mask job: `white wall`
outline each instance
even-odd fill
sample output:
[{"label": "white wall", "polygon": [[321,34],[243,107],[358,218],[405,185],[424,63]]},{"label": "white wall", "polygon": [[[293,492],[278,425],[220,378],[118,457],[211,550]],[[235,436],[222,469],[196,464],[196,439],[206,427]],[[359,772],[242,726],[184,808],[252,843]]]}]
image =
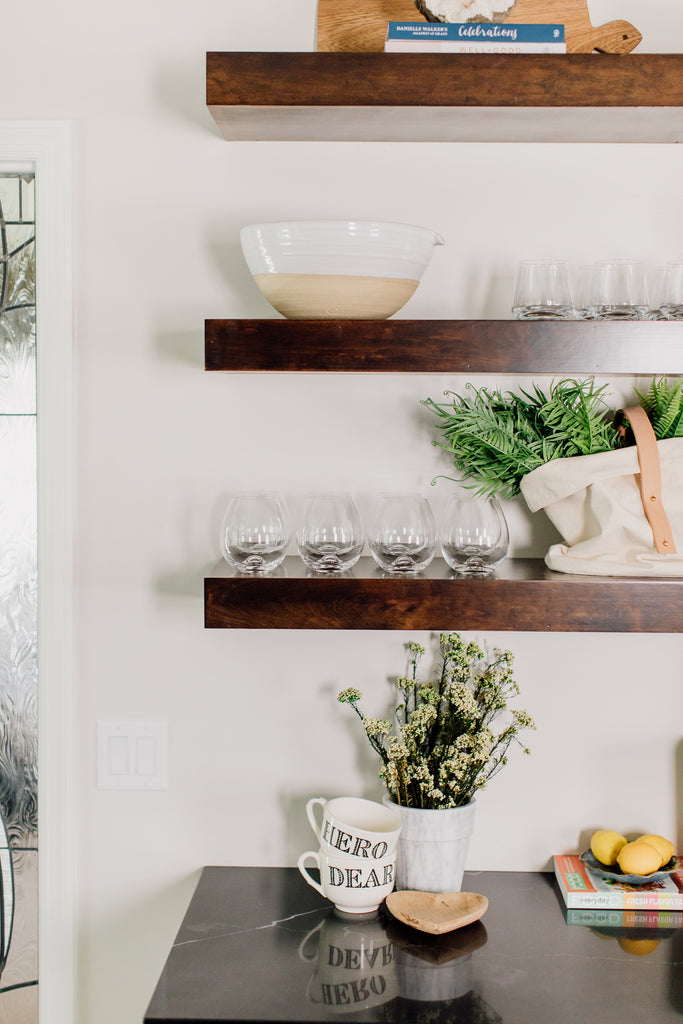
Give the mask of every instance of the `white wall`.
[{"label": "white wall", "polygon": [[[434,473],[448,468],[431,446],[431,425],[418,400],[462,381],[436,376],[210,375],[203,372],[203,318],[271,315],[242,262],[237,229],[250,221],[305,217],[360,217],[411,221],[435,228],[447,238],[403,315],[410,317],[507,316],[516,260],[552,251],[578,263],[595,256],[633,253],[657,263],[681,254],[683,147],[318,144],[227,144],[219,136],[204,106],[205,50],[307,50],[313,46],[315,3],[263,2],[258,10],[235,0],[161,0],[102,7],[84,0],[44,1],[5,10],[0,78],[0,118],[73,119],[77,146],[77,540],[78,864],[81,1018],[83,1024],[139,1023],[197,877],[203,864],[290,864],[309,841],[301,808],[316,793],[379,795],[372,762],[347,711],[334,700],[337,689],[356,684],[379,711],[386,699],[385,678],[403,667],[403,643],[429,634],[204,631],[201,578],[219,558],[217,526],[225,496],[232,488],[273,487],[295,499],[310,488],[349,489],[362,497],[386,488],[427,490]],[[530,759],[516,757],[480,800],[471,867],[545,869],[553,852],[577,849],[581,833],[598,826],[682,833],[674,766],[680,732],[680,636],[495,634],[487,639],[514,650],[523,701],[539,723]],[[168,720],[170,733],[170,788],[156,793],[101,792],[95,789],[95,724],[97,719]],[[642,51],[683,50],[683,10],[678,0],[592,0],[593,22],[628,17],[646,34]],[[550,531],[517,506],[509,508],[517,552],[544,551]]]}]

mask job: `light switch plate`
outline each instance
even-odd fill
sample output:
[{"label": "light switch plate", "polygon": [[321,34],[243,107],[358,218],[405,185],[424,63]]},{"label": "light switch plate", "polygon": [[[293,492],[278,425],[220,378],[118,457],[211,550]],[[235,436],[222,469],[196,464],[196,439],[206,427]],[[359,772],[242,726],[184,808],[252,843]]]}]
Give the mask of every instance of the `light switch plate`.
[{"label": "light switch plate", "polygon": [[168,788],[168,723],[162,722],[97,721],[97,789],[159,790]]}]

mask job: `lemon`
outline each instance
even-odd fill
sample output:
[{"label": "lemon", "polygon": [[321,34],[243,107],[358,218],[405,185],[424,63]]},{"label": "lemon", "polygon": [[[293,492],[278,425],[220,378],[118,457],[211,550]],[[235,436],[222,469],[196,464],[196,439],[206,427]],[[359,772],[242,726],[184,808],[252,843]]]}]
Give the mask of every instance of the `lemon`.
[{"label": "lemon", "polygon": [[661,857],[660,866],[661,867],[668,863],[674,855],[675,851],[674,844],[664,837],[654,834],[646,834],[638,837],[634,842],[646,842],[657,849]]},{"label": "lemon", "polygon": [[619,937],[618,942],[619,946],[626,952],[632,955],[642,956],[647,955],[653,951],[659,944],[659,940],[655,939],[632,939],[625,937]]},{"label": "lemon", "polygon": [[642,876],[648,875],[659,869],[661,862],[661,857],[659,851],[648,843],[642,840],[628,843],[620,849],[616,862],[624,874],[632,874]]},{"label": "lemon", "polygon": [[614,865],[617,861],[617,857],[620,851],[627,843],[627,839],[622,835],[614,831],[608,830],[599,830],[592,834],[591,843],[591,850],[593,854],[599,862],[605,865]]}]

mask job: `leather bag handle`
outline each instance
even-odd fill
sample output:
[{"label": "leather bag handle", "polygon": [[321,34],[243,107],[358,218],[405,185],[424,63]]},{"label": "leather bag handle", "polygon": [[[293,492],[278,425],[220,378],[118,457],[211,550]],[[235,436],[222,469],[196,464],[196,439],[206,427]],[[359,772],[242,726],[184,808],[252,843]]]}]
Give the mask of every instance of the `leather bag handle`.
[{"label": "leather bag handle", "polygon": [[662,502],[661,483],[661,468],[656,437],[647,414],[641,406],[625,408],[622,413],[628,419],[635,438],[640,472],[640,492],[644,513],[651,527],[656,551],[662,554],[677,554],[671,528]]}]

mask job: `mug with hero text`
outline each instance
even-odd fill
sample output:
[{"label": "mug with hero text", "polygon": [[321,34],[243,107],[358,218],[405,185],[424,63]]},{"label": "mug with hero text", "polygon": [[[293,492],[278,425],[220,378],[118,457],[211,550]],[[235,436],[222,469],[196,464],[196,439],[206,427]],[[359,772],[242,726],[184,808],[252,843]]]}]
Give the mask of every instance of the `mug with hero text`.
[{"label": "mug with hero text", "polygon": [[[401,829],[401,820],[395,812],[383,805],[367,799],[352,797],[340,797],[328,800],[322,797],[316,797],[309,800],[306,806],[307,817],[323,852],[335,856],[342,854],[364,862],[377,861],[394,854]],[[313,809],[319,804],[322,809],[322,822],[318,823]]]},{"label": "mug with hero text", "polygon": [[[363,914],[375,912],[380,904],[393,889],[395,876],[395,854],[379,859],[368,859],[364,861],[339,854],[334,856],[322,851],[305,851],[298,859],[297,866],[304,879],[323,896],[328,899],[343,913]],[[312,861],[319,868],[320,882],[311,876],[305,866],[307,861]]]}]

